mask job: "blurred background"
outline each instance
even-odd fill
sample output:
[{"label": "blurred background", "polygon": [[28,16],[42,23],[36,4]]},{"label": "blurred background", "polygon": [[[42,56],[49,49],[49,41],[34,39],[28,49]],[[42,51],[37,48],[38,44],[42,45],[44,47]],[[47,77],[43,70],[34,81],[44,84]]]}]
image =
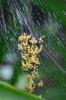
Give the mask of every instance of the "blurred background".
[{"label": "blurred background", "polygon": [[45,84],[43,88],[36,88],[34,94],[36,94],[46,98],[49,100],[65,100],[66,96],[66,0],[0,0],[0,80],[3,81],[4,81],[14,86],[19,89],[24,89],[25,91],[26,79],[25,80],[26,73],[21,69],[20,65],[21,67],[20,59],[21,61],[20,53],[17,46],[18,44],[18,36],[23,33],[31,34],[36,35],[34,36],[38,38],[43,35],[44,35],[43,44],[43,50],[40,56],[39,56],[41,63],[39,67],[39,71],[40,77],[37,81],[40,79],[42,79]]}]

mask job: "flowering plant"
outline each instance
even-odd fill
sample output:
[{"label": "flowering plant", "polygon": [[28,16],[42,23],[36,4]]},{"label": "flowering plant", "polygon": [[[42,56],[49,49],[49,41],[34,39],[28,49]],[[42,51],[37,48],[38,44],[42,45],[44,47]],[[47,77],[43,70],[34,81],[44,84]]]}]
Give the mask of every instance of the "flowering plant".
[{"label": "flowering plant", "polygon": [[[18,49],[20,50],[21,54],[21,68],[24,70],[29,72],[30,70],[30,73],[25,77],[27,77],[28,85],[27,83],[26,88],[29,92],[33,92],[36,86],[41,87],[43,86],[43,81],[42,80],[38,83],[37,84],[34,82],[35,78],[39,77],[38,68],[38,66],[40,63],[38,56],[38,55],[42,50],[42,45],[40,40],[42,39],[40,38],[39,42],[34,36],[30,35],[32,34],[28,35],[25,33],[24,33],[18,37],[19,44],[18,45]],[[36,45],[39,43],[40,43],[40,46]]]}]

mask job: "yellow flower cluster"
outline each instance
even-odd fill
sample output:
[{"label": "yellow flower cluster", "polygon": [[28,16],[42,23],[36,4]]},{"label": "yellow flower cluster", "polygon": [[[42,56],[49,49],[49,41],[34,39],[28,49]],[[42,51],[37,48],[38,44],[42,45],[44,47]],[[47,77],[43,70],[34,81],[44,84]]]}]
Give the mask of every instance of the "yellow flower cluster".
[{"label": "yellow flower cluster", "polygon": [[[30,73],[31,74],[27,75],[27,79],[28,83],[26,87],[29,92],[33,92],[36,86],[35,81],[34,83],[35,78],[39,76],[38,71],[38,66],[40,63],[39,58],[37,56],[42,50],[42,46],[41,44],[39,48],[37,45],[38,41],[35,37],[30,34],[31,35],[28,35],[24,33],[18,37],[19,44],[18,45],[18,49],[20,50],[21,54],[21,59],[22,57],[21,61],[22,69],[26,71],[29,71],[30,69]],[[43,86],[43,82],[41,80],[38,84],[38,87],[42,87]]]}]

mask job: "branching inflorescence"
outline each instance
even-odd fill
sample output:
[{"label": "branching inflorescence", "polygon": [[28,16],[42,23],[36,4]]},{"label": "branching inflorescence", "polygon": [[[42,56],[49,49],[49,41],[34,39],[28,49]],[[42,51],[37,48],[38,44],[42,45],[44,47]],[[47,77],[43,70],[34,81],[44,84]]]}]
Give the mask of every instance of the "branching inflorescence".
[{"label": "branching inflorescence", "polygon": [[[28,84],[27,83],[26,88],[29,92],[33,92],[36,87],[36,86],[41,87],[43,87],[43,83],[44,84],[42,80],[40,80],[40,82],[36,84],[35,81],[36,78],[39,77],[38,68],[38,66],[40,63],[38,56],[38,55],[42,50],[41,37],[39,42],[35,37],[30,34],[31,35],[27,35],[26,33],[21,34],[18,38],[19,43],[18,46],[19,51],[20,49],[21,57],[21,67],[23,70],[28,72],[30,74],[26,75],[26,80],[27,78]],[[39,43],[40,43],[40,46],[36,45]]]}]

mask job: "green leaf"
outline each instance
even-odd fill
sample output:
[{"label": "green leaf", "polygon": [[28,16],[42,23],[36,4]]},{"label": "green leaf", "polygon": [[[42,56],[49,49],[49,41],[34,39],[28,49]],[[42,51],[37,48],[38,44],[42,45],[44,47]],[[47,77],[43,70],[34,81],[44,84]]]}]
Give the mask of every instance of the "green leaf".
[{"label": "green leaf", "polygon": [[41,100],[39,97],[32,94],[24,93],[26,92],[18,90],[6,83],[2,82],[0,82],[0,100]]}]

